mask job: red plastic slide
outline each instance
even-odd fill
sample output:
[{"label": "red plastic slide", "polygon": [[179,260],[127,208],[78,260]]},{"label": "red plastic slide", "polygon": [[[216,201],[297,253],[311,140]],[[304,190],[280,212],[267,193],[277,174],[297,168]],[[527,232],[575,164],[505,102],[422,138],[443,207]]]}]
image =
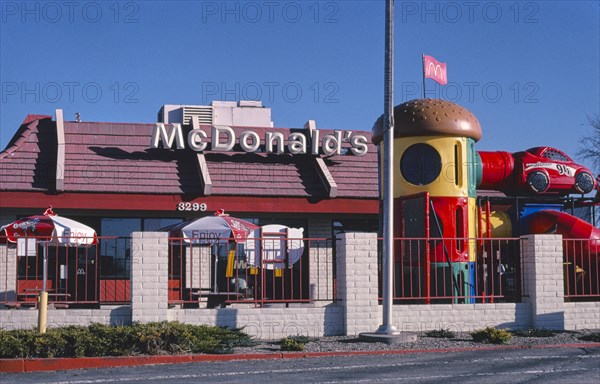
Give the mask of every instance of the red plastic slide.
[{"label": "red plastic slide", "polygon": [[[591,240],[582,242],[577,247],[577,253],[582,253],[585,255],[600,257],[600,229],[585,221],[567,213],[551,210],[543,210],[527,216],[527,227],[528,233],[537,234],[561,234],[565,240]],[[576,242],[566,242],[571,246],[568,248],[576,248]],[[567,252],[573,254],[574,249],[566,249]]]}]

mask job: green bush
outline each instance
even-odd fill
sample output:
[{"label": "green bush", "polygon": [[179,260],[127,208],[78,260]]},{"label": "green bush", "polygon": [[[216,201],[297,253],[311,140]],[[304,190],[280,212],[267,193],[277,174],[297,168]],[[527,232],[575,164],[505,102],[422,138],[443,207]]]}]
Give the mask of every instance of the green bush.
[{"label": "green bush", "polygon": [[441,328],[443,329],[427,331],[425,334],[426,337],[439,338],[453,338],[455,337],[455,333],[449,330],[445,329]]},{"label": "green bush", "polygon": [[587,334],[580,337],[579,339],[582,340],[587,341],[600,342],[600,332],[594,332]]},{"label": "green bush", "polygon": [[31,354],[37,357],[45,358],[64,357],[64,352],[66,345],[66,341],[59,333],[50,329],[47,333],[36,335],[33,339],[33,344],[30,350]]},{"label": "green bush", "polygon": [[284,351],[303,351],[305,346],[305,344],[293,338],[288,337],[281,340],[281,350]]},{"label": "green bush", "polygon": [[50,329],[44,334],[40,334],[35,330],[0,331],[0,358],[60,357],[81,357],[174,354],[195,353],[231,353],[235,347],[254,345],[252,338],[238,329],[229,329],[221,327],[187,325],[176,322],[159,322],[144,324],[135,323],[130,326],[110,326],[99,324],[93,324],[87,327],[77,326]]},{"label": "green bush", "polygon": [[513,331],[512,334],[516,336],[527,337],[551,337],[557,334],[557,332],[553,330],[541,328],[533,328],[531,329],[522,329]]},{"label": "green bush", "polygon": [[25,358],[30,356],[29,348],[33,344],[32,340],[36,333],[21,330],[9,331],[0,330],[0,358],[11,357]]},{"label": "green bush", "polygon": [[293,340],[297,342],[302,344],[306,344],[313,340],[310,337],[306,336],[298,335],[294,335],[296,336],[288,336],[287,339]]},{"label": "green bush", "polygon": [[478,330],[470,333],[474,341],[483,343],[502,344],[509,344],[512,337],[511,333],[505,330],[500,329],[496,329],[492,327],[488,327],[482,330]]}]

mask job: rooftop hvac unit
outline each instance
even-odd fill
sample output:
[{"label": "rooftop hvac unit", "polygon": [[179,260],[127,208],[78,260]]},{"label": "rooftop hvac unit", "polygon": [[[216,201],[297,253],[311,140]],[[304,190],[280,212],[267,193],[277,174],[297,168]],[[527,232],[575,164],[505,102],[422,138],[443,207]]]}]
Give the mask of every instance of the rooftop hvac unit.
[{"label": "rooftop hvac unit", "polygon": [[167,104],[162,106],[158,114],[158,122],[168,124],[178,123],[184,125],[192,125],[192,117],[197,117],[200,125],[219,125],[238,126],[261,127],[273,127],[270,108],[263,108],[261,101],[245,101],[243,100],[238,103],[230,101],[213,101],[211,106],[183,105],[179,105]]},{"label": "rooftop hvac unit", "polygon": [[213,121],[213,110],[212,106],[183,106],[183,125],[192,125],[191,118],[194,116],[198,116],[199,124],[204,125],[211,125]]}]

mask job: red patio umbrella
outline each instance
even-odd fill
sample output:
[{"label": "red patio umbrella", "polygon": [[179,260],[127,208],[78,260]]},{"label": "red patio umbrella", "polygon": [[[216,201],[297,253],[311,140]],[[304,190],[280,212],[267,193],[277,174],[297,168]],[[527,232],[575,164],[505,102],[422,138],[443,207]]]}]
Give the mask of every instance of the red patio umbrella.
[{"label": "red patio umbrella", "polygon": [[97,236],[95,230],[79,222],[57,215],[52,211],[52,207],[48,207],[42,215],[36,215],[17,220],[4,226],[0,227],[0,241],[7,242],[16,243],[19,237],[34,237],[41,241],[55,241],[60,245],[64,246],[75,245],[90,245],[97,244]]},{"label": "red patio umbrella", "polygon": [[237,242],[242,242],[246,240],[250,234],[260,227],[245,220],[232,217],[224,213],[224,210],[219,210],[212,216],[208,216],[177,224],[168,228],[171,237],[176,237],[183,238],[186,243],[202,244],[211,243],[222,240],[232,239]]},{"label": "red patio umbrella", "polygon": [[[214,245],[218,243],[233,241],[237,243],[246,241],[251,234],[260,227],[245,220],[232,217],[226,214],[222,208],[215,212],[213,216],[208,216],[177,224],[163,229],[169,231],[170,237],[181,238],[187,243],[199,245]],[[217,273],[218,257],[216,251],[214,254],[214,277]],[[213,284],[213,291],[217,293],[217,281],[215,277]],[[233,266],[233,260],[231,259],[229,264]]]},{"label": "red patio umbrella", "polygon": [[[93,245],[98,243],[95,230],[81,223],[55,214],[51,206],[40,215],[30,216],[0,227],[0,241],[7,242],[16,243],[18,238],[34,238],[39,242],[51,242],[61,246]],[[47,265],[47,247],[43,247],[44,251],[43,258],[43,282],[42,291],[46,292],[48,268]]]}]

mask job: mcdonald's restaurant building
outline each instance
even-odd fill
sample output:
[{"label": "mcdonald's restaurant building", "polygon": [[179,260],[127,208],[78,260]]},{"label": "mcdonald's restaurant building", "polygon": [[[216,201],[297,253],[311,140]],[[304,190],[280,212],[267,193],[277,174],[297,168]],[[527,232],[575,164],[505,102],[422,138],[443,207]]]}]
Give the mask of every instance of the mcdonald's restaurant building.
[{"label": "mcdonald's restaurant building", "polygon": [[[371,142],[371,131],[321,130],[312,119],[299,129],[274,127],[269,109],[254,101],[214,102],[210,106],[165,105],[160,109],[156,122],[138,123],[88,122],[85,118],[67,122],[60,109],[54,115],[27,115],[0,156],[0,226],[31,214],[41,214],[50,204],[56,213],[84,223],[95,229],[99,236],[128,236],[135,231],[152,231],[180,221],[210,215],[221,208],[231,215],[262,225],[274,223],[304,229],[305,238],[331,238],[335,233],[351,230],[375,232],[378,224],[378,184],[377,149]],[[112,252],[111,257],[126,257],[124,249]]]},{"label": "mcdonald's restaurant building", "polygon": [[[374,330],[381,323],[378,295],[378,271],[376,251],[379,203],[377,149],[371,142],[371,131],[322,130],[311,120],[299,129],[273,127],[270,110],[255,102],[214,102],[209,106],[164,105],[154,123],[123,123],[66,121],[60,109],[54,116],[28,115],[0,155],[0,224],[6,224],[23,217],[42,213],[51,204],[55,213],[78,221],[95,229],[100,237],[100,303],[103,295],[102,281],[128,278],[127,268],[116,269],[131,260],[131,305],[110,305],[94,309],[80,308],[56,309],[49,314],[53,325],[96,322],[119,323],[176,320],[188,323],[242,327],[259,339],[274,339],[295,334],[323,335],[352,334]],[[275,224],[304,229],[304,238],[331,238],[341,232],[339,244],[332,241],[326,251],[336,261],[319,268],[309,249],[309,276],[302,275],[302,282],[325,281],[326,289],[310,295],[310,306],[290,306],[283,312],[278,307],[246,308],[243,303],[234,308],[167,308],[172,286],[163,265],[169,244],[164,233],[141,234],[186,220],[209,215],[219,210],[259,225]],[[523,281],[528,281],[529,297],[518,303],[486,303],[438,306],[414,304],[394,305],[394,314],[405,331],[447,328],[462,330],[478,327],[511,324],[518,328],[542,327],[552,329],[598,329],[598,302],[568,302],[553,288],[563,286],[562,240],[558,235],[528,237],[524,257],[535,262],[524,264]],[[0,271],[3,281],[0,294],[15,294],[14,275],[19,267],[8,257],[17,251],[0,244]],[[37,312],[3,309],[0,326],[11,329],[34,325]],[[141,252],[131,252],[126,240],[111,247],[103,246],[102,237],[129,237],[135,232],[130,244],[140,245]],[[138,265],[150,266],[160,272],[160,280],[146,282]],[[267,326],[276,317],[278,326]],[[330,283],[335,272],[338,285]],[[129,298],[115,301],[128,304]]]}]

